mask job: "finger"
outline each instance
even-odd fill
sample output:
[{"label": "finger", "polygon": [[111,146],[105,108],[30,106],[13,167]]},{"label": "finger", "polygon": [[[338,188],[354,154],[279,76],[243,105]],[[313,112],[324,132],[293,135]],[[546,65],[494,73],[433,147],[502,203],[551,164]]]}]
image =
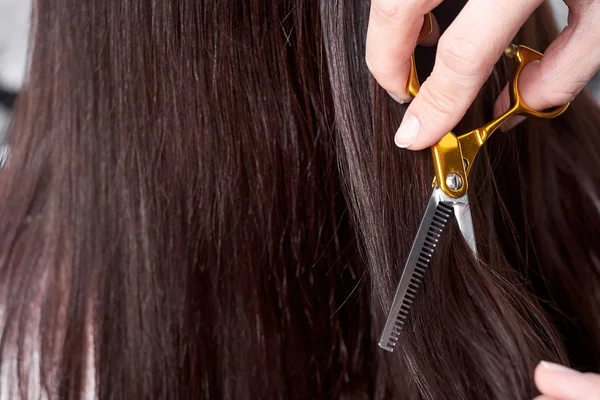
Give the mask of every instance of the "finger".
[{"label": "finger", "polygon": [[406,112],[404,119],[395,137],[396,144],[400,147],[407,147],[414,150],[425,148],[435,143],[458,123],[469,107],[507,45],[527,18],[543,0],[469,0],[455,20],[441,37],[439,41],[435,65],[431,75],[423,84],[420,91]]},{"label": "finger", "polygon": [[395,95],[397,100],[403,102],[410,101],[411,97],[406,90],[410,65],[410,57],[413,52],[424,21],[424,15],[436,6],[443,0],[372,0],[366,42],[366,63],[373,76],[382,87],[391,94]]},{"label": "finger", "polygon": [[[583,4],[583,2],[571,2],[570,9],[570,23],[557,38],[547,49],[541,62],[528,65],[523,71],[519,80],[519,91],[524,102],[533,109],[541,110],[570,102],[585,86],[600,68],[600,49],[598,45],[600,41],[600,30],[597,26],[597,22],[600,17],[600,3]],[[504,112],[508,107],[508,92],[506,88],[497,101],[494,112]],[[507,129],[511,126],[507,123],[503,128]]]},{"label": "finger", "polygon": [[536,368],[534,374],[535,382],[539,390],[543,394],[552,398],[557,398],[563,400],[579,400],[583,399],[590,400],[600,400],[600,375],[587,373],[582,373],[557,364],[542,361]]}]

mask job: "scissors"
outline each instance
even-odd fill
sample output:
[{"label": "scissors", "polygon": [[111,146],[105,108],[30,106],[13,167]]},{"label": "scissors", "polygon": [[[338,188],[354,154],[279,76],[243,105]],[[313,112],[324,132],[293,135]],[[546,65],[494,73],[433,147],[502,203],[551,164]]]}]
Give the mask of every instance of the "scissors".
[{"label": "scissors", "polygon": [[[437,244],[449,220],[455,217],[462,235],[474,255],[477,259],[477,248],[468,196],[468,176],[477,153],[494,131],[510,118],[517,115],[546,119],[554,118],[560,115],[568,108],[567,104],[545,111],[536,111],[526,105],[519,94],[518,81],[523,68],[529,63],[542,59],[542,54],[528,47],[511,44],[503,53],[516,61],[516,68],[509,83],[510,107],[505,113],[485,125],[460,136],[450,132],[431,148],[432,159],[435,173],[433,184],[433,192],[427,205],[407,260],[378,345],[388,351],[392,352],[398,341],[412,305],[429,266]],[[413,53],[410,60],[411,66],[407,89],[414,98],[419,91],[420,87]],[[418,40],[418,44],[432,32],[432,16],[430,12],[426,17]]]}]

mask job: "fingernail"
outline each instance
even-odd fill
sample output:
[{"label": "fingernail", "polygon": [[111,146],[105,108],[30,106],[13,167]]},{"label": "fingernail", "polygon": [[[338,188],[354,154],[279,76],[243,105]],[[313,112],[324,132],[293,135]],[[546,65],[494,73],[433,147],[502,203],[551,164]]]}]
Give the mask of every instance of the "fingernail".
[{"label": "fingernail", "polygon": [[518,115],[520,116],[515,116],[508,119],[505,123],[500,126],[500,131],[505,132],[513,128],[524,121],[527,117],[523,116]]},{"label": "fingernail", "polygon": [[402,100],[397,96],[391,92],[387,91],[388,94],[392,99],[400,104],[405,104],[406,102]]},{"label": "fingernail", "polygon": [[545,368],[549,370],[560,372],[567,372],[573,374],[579,374],[579,372],[568,367],[550,362],[545,361],[541,361],[540,364]]},{"label": "fingernail", "polygon": [[412,114],[407,113],[404,117],[399,128],[396,133],[394,139],[395,144],[399,147],[404,148],[408,147],[413,144],[419,132],[420,128],[420,124],[418,119]]}]

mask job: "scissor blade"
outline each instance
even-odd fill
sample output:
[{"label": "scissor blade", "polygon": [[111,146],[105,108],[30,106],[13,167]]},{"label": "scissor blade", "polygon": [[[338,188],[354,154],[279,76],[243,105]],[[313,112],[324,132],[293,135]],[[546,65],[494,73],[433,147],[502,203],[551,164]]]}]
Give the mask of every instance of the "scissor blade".
[{"label": "scissor blade", "polygon": [[475,258],[477,257],[477,250],[475,236],[469,202],[467,193],[460,198],[452,201],[455,216],[463,237],[472,251]]},{"label": "scissor blade", "polygon": [[387,351],[393,351],[405,322],[412,304],[428,267],[440,237],[448,221],[453,213],[453,205],[444,201],[450,199],[436,186],[429,201],[407,260],[382,334],[378,345]]}]

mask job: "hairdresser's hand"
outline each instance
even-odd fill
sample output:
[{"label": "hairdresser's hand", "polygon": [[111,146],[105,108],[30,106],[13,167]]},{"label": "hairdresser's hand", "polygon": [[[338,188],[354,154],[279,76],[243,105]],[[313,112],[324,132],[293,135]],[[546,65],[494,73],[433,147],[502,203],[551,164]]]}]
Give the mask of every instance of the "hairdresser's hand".
[{"label": "hairdresser's hand", "polygon": [[535,398],[535,400],[600,400],[600,375],[589,373],[581,373],[563,366],[546,362],[541,362],[537,367],[535,371],[535,382],[542,395]]},{"label": "hairdresser's hand", "polygon": [[[396,145],[416,150],[430,146],[454,128],[464,115],[491,72],[494,66],[519,29],[543,0],[470,0],[439,40],[435,65],[431,76],[422,84],[420,92],[412,102],[395,137]],[[570,102],[600,68],[600,0],[564,0],[570,7],[569,25],[545,52],[542,63],[533,63],[526,67],[520,79],[520,92],[527,104],[538,110]],[[409,70],[409,58],[413,51],[425,14],[441,3],[441,0],[371,0],[371,10],[366,49],[367,65],[379,84],[398,101],[410,101],[406,86]],[[505,92],[496,105],[496,112],[500,112],[503,104],[509,102]],[[429,43],[437,39],[435,31]]]}]

